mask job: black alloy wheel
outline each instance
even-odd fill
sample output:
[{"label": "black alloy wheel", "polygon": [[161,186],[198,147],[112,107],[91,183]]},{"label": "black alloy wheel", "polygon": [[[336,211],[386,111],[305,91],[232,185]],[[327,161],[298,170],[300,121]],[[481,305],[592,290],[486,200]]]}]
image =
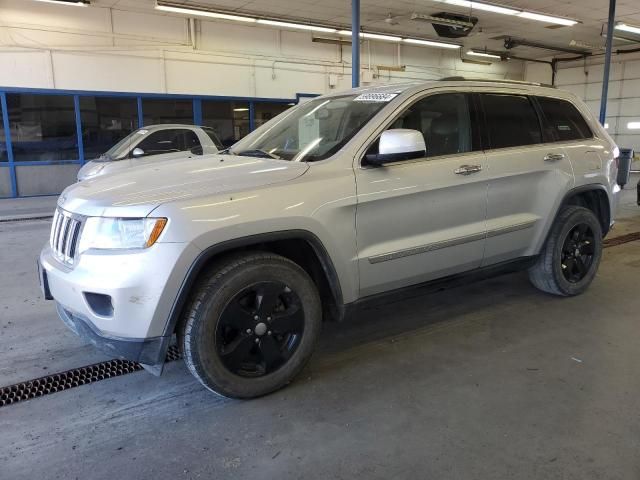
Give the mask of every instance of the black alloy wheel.
[{"label": "black alloy wheel", "polygon": [[562,250],[561,259],[561,267],[565,279],[571,283],[577,283],[583,279],[590,270],[593,260],[595,251],[594,247],[595,241],[594,233],[588,224],[583,223],[575,226],[568,234],[565,239]]},{"label": "black alloy wheel", "polygon": [[273,253],[272,252],[240,252],[223,257],[201,274],[187,306],[177,332],[187,368],[205,387],[218,394],[233,398],[253,398],[270,393],[290,383],[305,366],[312,354],[320,334],[322,322],[322,304],[316,284],[302,267],[289,259]]},{"label": "black alloy wheel", "polygon": [[277,281],[265,281],[248,286],[235,295],[223,310],[218,323],[215,336],[216,350],[226,368],[231,372],[242,377],[258,377],[272,373],[286,363],[299,346],[304,328],[304,311],[299,297],[289,286]]}]

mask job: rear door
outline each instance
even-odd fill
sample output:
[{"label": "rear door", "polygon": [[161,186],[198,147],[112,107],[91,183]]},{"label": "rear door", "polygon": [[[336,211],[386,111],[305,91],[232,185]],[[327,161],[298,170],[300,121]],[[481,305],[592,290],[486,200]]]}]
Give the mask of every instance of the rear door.
[{"label": "rear door", "polygon": [[580,112],[572,103],[564,99],[548,97],[535,97],[543,117],[545,129],[550,140],[563,148],[571,163],[577,183],[595,183],[599,181],[607,186],[609,181],[603,168],[603,162],[604,152],[609,145],[607,141],[597,138]]},{"label": "rear door", "polygon": [[570,161],[563,145],[549,140],[547,132],[543,130],[543,121],[534,99],[524,93],[507,91],[480,91],[476,97],[484,114],[484,144],[489,147],[485,150],[488,166],[488,184],[487,239],[483,265],[489,265],[536,253],[535,248],[548,228],[548,222],[554,216],[559,200],[574,185],[574,177]]}]

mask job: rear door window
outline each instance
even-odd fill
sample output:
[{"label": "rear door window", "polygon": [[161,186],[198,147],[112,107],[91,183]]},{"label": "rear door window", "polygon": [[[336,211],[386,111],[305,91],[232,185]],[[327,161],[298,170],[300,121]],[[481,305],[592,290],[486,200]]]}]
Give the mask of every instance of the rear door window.
[{"label": "rear door window", "polygon": [[489,142],[490,148],[501,148],[522,146],[542,143],[542,135],[539,118],[531,101],[528,96],[513,94],[484,93],[480,95],[485,117],[485,124]]},{"label": "rear door window", "polygon": [[567,101],[559,99],[544,97],[536,97],[545,118],[546,130],[548,131],[552,141],[567,141],[591,138],[593,135],[586,121],[574,105]]}]

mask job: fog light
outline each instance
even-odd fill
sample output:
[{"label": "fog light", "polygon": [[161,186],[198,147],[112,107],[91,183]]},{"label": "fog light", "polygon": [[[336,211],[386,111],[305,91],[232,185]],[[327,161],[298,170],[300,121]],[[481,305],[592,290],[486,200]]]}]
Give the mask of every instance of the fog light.
[{"label": "fog light", "polygon": [[84,296],[91,310],[97,315],[107,317],[112,317],[114,310],[111,296],[103,294],[94,293],[90,292],[84,292]]}]

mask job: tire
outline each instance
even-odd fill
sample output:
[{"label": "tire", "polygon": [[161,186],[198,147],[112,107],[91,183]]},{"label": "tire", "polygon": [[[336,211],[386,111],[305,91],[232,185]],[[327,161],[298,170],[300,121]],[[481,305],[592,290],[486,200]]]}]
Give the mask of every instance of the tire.
[{"label": "tire", "polygon": [[[546,243],[535,265],[529,269],[529,279],[534,286],[543,291],[551,294],[563,296],[573,296],[583,293],[589,286],[596,274],[602,255],[602,229],[599,221],[592,211],[583,207],[570,205],[562,208],[553,225]],[[581,237],[581,230],[585,231],[586,236]],[[575,238],[585,238],[581,241],[576,241]]]},{"label": "tire", "polygon": [[225,397],[245,399],[266,395],[287,385],[300,372],[311,356],[320,333],[322,318],[321,302],[314,282],[302,268],[286,258],[270,253],[254,252],[231,256],[214,265],[199,281],[188,305],[178,334],[187,368],[206,388]]}]

